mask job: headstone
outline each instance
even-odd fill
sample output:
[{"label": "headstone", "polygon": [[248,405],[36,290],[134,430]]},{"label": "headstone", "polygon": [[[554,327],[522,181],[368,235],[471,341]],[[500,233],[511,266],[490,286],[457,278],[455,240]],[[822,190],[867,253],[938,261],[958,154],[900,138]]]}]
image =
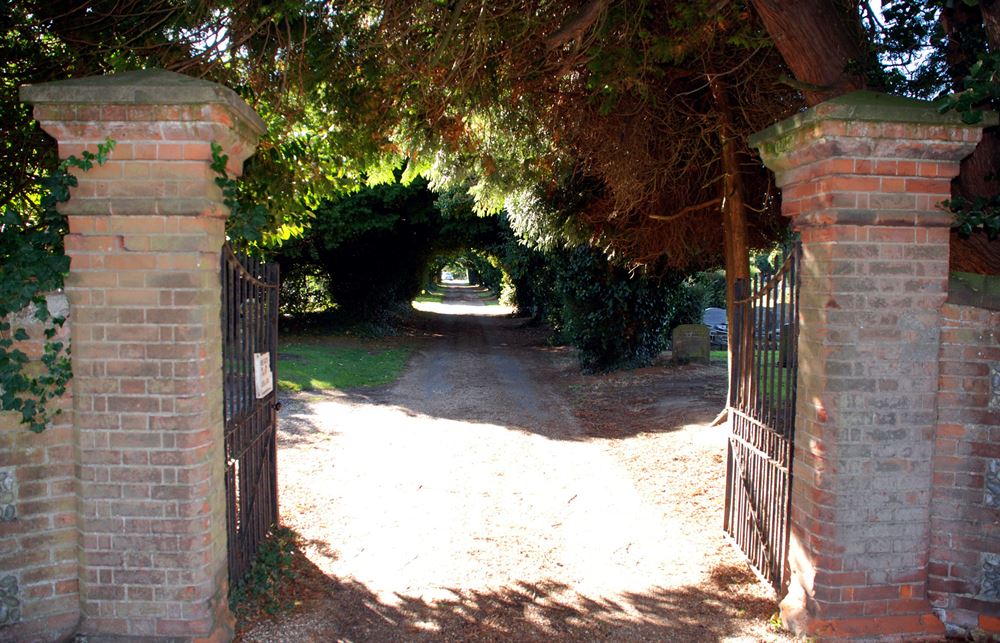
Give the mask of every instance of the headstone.
[{"label": "headstone", "polygon": [[672,353],[673,361],[677,363],[693,363],[710,364],[709,328],[700,324],[688,324],[675,327],[672,333]]}]

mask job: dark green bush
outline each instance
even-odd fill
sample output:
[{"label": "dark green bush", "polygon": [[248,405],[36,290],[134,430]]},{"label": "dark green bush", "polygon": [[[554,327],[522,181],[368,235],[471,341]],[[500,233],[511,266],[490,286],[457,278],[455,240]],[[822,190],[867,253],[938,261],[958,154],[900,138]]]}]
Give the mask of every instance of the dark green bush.
[{"label": "dark green bush", "polygon": [[333,307],[333,303],[330,297],[328,279],[326,275],[319,271],[313,270],[293,270],[291,275],[282,275],[281,282],[280,299],[282,312],[286,314],[317,313],[327,311]]},{"label": "dark green bush", "polygon": [[589,372],[599,372],[622,368],[633,368],[649,364],[664,348],[666,331],[675,313],[676,283],[669,285],[611,264],[599,251],[587,246],[579,246],[571,250],[559,253],[556,260],[557,271],[553,286],[558,305],[553,315],[563,336],[578,349],[582,368]]},{"label": "dark green bush", "polygon": [[460,198],[450,193],[437,195],[428,189],[426,179],[418,178],[408,185],[396,183],[368,187],[335,201],[326,202],[316,209],[313,223],[304,237],[288,241],[276,254],[289,284],[291,298],[286,298],[281,311],[287,314],[303,312],[319,298],[305,287],[309,275],[326,282],[329,298],[336,307],[336,315],[344,325],[362,324],[377,329],[391,329],[409,309],[410,301],[426,287],[435,267],[434,257],[459,256],[464,249],[489,247],[498,241],[498,217],[478,217],[472,211],[470,198]]}]

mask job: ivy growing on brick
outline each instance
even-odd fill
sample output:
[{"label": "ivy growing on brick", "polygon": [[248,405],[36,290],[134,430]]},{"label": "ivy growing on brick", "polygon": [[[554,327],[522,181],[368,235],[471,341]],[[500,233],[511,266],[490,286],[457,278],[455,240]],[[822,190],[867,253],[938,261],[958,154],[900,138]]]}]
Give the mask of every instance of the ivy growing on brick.
[{"label": "ivy growing on brick", "polygon": [[[84,151],[81,158],[72,156],[62,162],[53,173],[41,182],[42,194],[37,212],[20,212],[9,206],[5,208],[0,219],[0,346],[0,410],[20,412],[22,422],[33,432],[41,432],[60,409],[52,409],[50,403],[63,395],[72,376],[68,344],[57,339],[57,329],[65,323],[65,317],[51,315],[44,295],[62,288],[69,266],[69,258],[65,255],[63,239],[68,230],[67,218],[57,208],[70,199],[70,188],[77,185],[77,178],[69,172],[73,167],[87,172],[95,163],[103,165],[115,143],[109,140],[99,146],[97,153]],[[27,311],[46,328],[40,369],[31,367],[29,357],[17,344],[29,339],[28,331],[16,321],[16,315]]]},{"label": "ivy growing on brick", "polygon": [[223,154],[221,145],[214,141],[211,143],[212,157],[211,169],[218,175],[214,180],[223,193],[224,204],[231,210],[226,222],[227,236],[234,245],[242,249],[249,247],[257,247],[263,242],[263,232],[269,221],[270,214],[266,207],[260,204],[248,205],[240,199],[240,184],[233,178],[228,176],[226,169],[228,161],[228,155]]},{"label": "ivy growing on brick", "polygon": [[[968,75],[964,80],[964,91],[944,96],[939,102],[939,110],[943,113],[950,110],[960,113],[963,121],[969,124],[975,124],[983,121],[986,108],[1000,104],[1000,52],[992,52],[981,56],[971,67]],[[988,196],[980,196],[972,198],[957,196],[944,203],[955,215],[955,226],[961,235],[968,236],[978,231],[985,232],[990,240],[1000,238],[1000,194],[995,193]]]}]

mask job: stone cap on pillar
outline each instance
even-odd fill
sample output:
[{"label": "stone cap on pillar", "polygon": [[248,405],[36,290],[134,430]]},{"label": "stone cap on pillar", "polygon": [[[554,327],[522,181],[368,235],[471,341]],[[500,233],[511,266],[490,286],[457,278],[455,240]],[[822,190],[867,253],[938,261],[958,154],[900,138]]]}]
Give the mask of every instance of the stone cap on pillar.
[{"label": "stone cap on pillar", "polygon": [[226,216],[222,195],[212,170],[213,144],[218,144],[228,159],[226,170],[231,177],[241,175],[244,161],[255,152],[259,137],[266,131],[266,123],[234,91],[216,83],[160,69],[154,69],[103,76],[72,79],[20,87],[21,100],[34,104],[34,115],[44,130],[57,140],[61,159],[89,150],[111,138],[116,144],[106,163],[87,172],[75,172],[79,182],[70,201],[60,206],[62,212],[75,215],[148,214]]},{"label": "stone cap on pillar", "polygon": [[825,120],[886,123],[903,123],[933,125],[948,125],[981,129],[998,123],[998,115],[994,112],[986,112],[982,123],[971,125],[963,122],[961,113],[953,111],[941,113],[933,102],[885,94],[863,90],[859,90],[836,97],[790,117],[750,136],[748,142],[751,148],[760,148],[792,132]]},{"label": "stone cap on pillar", "polygon": [[888,225],[913,225],[950,226],[954,220],[951,214],[938,205],[950,196],[950,182],[959,172],[959,162],[973,151],[981,138],[983,128],[997,123],[997,114],[988,112],[980,124],[963,123],[961,114],[954,112],[943,113],[931,102],[858,90],[826,101],[749,137],[748,144],[759,151],[764,164],[775,172],[776,183],[782,190],[782,212],[796,220],[796,225],[842,223]]},{"label": "stone cap on pillar", "polygon": [[94,76],[22,86],[19,91],[20,101],[33,104],[114,105],[171,105],[224,104],[235,112],[258,136],[266,131],[266,125],[262,118],[232,90],[220,84],[161,69],[148,69],[101,76]]},{"label": "stone cap on pillar", "polygon": [[777,173],[815,159],[800,157],[803,149],[828,142],[831,137],[841,139],[838,145],[822,145],[821,154],[829,156],[878,156],[880,151],[875,143],[878,139],[891,139],[900,143],[885,150],[897,158],[957,161],[969,154],[979,140],[983,128],[998,124],[998,115],[993,112],[985,112],[982,123],[970,124],[963,122],[961,114],[953,111],[941,113],[932,102],[861,90],[842,95],[794,115],[750,136],[748,140],[749,147],[758,149],[766,165]]}]

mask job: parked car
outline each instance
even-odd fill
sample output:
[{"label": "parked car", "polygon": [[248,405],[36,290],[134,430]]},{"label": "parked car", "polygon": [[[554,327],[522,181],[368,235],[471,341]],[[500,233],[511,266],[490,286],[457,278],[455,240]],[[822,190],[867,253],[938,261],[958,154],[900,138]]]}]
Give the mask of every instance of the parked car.
[{"label": "parked car", "polygon": [[726,309],[710,307],[703,310],[702,324],[709,328],[709,333],[710,345],[716,347],[728,347],[728,330],[727,313]]}]

